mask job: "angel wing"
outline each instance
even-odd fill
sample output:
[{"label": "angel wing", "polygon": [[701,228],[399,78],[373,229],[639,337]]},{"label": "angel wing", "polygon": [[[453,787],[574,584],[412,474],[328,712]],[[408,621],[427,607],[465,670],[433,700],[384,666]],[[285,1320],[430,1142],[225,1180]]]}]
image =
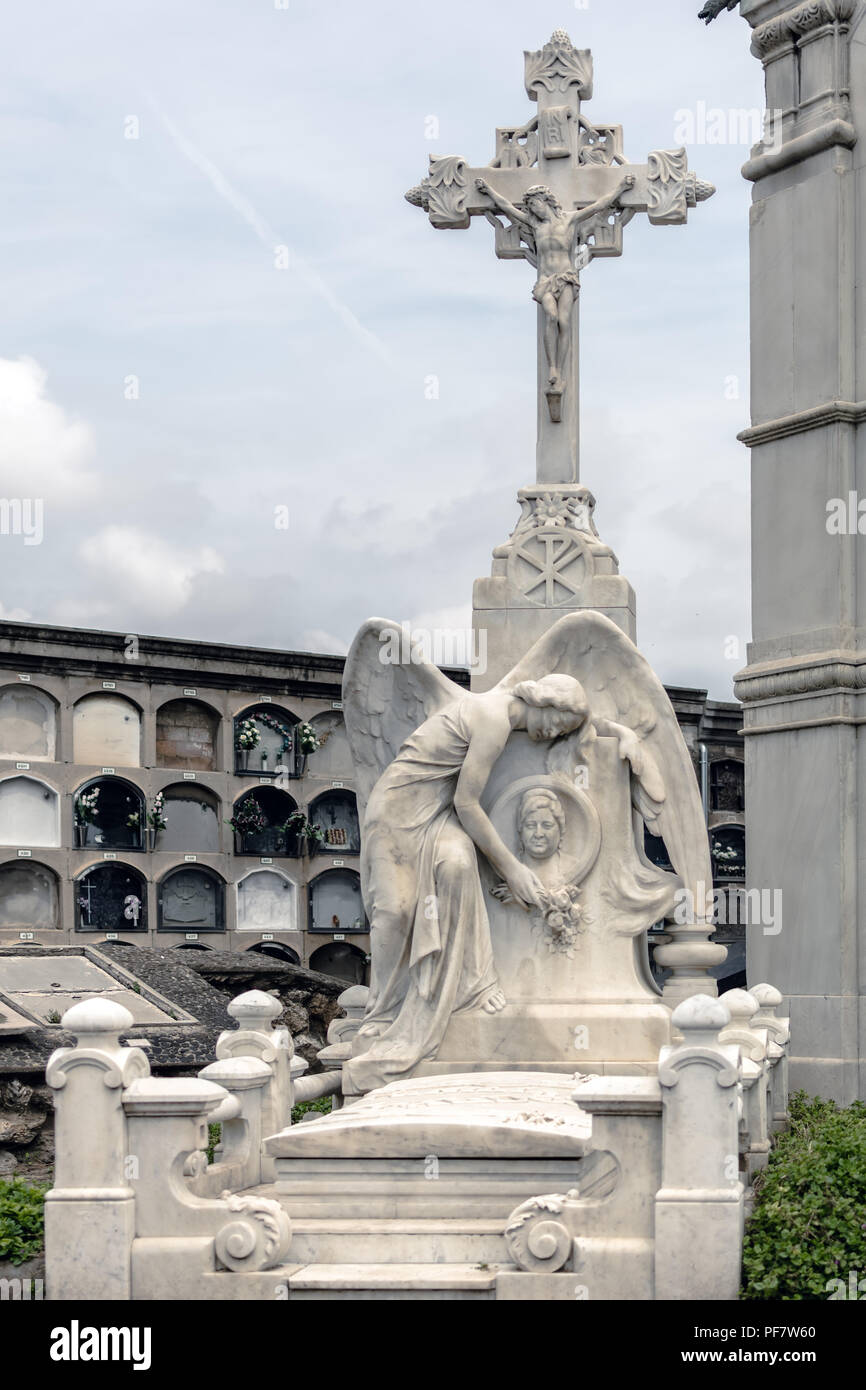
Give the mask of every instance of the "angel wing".
[{"label": "angel wing", "polygon": [[359,808],[362,824],[368,798],[375,783],[396,755],[401,745],[427,718],[469,693],[442,673],[435,665],[420,658],[417,649],[412,649],[402,624],[380,618],[371,618],[360,627],[347,656],[343,679],[344,714],[349,744],[355,768]]},{"label": "angel wing", "polygon": [[591,609],[563,617],[533,646],[519,664],[500,681],[498,689],[508,689],[522,681],[538,679],[547,674],[567,674],[579,680],[586,693],[592,713],[631,728],[639,736],[642,750],[653,760],[664,781],[665,795],[660,802],[649,797],[644,788],[633,786],[636,809],[653,831],[664,839],[673,866],[693,895],[696,919],[703,920],[707,892],[713,888],[707,829],[693,765],[674,711],[663,685],[630,639],[610,619]]}]

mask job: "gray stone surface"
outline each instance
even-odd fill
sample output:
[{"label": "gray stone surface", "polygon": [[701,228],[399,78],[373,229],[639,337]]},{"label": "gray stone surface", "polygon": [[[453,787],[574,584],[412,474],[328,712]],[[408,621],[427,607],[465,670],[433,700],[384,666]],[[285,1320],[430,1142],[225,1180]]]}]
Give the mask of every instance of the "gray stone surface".
[{"label": "gray stone surface", "polygon": [[[866,569],[857,500],[866,498],[866,279],[864,271],[866,60],[860,0],[791,5],[790,0],[744,0],[740,10],[752,29],[751,50],[764,65],[768,108],[779,113],[771,135],[754,148],[743,172],[754,185],[751,224],[751,427],[741,437],[752,450],[752,643],[735,688],[745,707],[748,888],[782,894],[783,921],[749,926],[747,980],[770,980],[785,996],[792,1038],[790,1083],[846,1102],[866,1095],[863,1018],[866,1013],[866,859],[862,818],[866,795],[866,681]],[[830,525],[834,498],[843,506],[845,525]]]}]

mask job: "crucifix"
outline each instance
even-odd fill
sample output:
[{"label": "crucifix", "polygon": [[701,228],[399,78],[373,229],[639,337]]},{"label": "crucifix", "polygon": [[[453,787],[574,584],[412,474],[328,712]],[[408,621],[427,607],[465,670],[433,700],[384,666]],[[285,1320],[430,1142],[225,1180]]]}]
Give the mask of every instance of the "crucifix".
[{"label": "crucifix", "polygon": [[685,223],[689,208],[711,196],[715,189],[688,170],[685,149],[652,152],[643,166],[625,161],[621,125],[592,125],[581,112],[581,102],[592,97],[592,54],[575,48],[564,30],[558,29],[540,51],[524,53],[526,94],[537,103],[537,115],[521,126],[497,128],[495,154],[487,167],[472,168],[461,156],[430,156],[428,177],[406,194],[407,201],[426,210],[434,228],[467,229],[473,216],[483,215],[495,228],[495,251],[498,258],[527,260],[538,271],[532,295],[538,306],[538,425],[536,482],[577,485],[579,477],[578,310],[580,271],[595,257],[622,255],[622,229],[637,212],[646,212],[651,223],[662,226]]}]

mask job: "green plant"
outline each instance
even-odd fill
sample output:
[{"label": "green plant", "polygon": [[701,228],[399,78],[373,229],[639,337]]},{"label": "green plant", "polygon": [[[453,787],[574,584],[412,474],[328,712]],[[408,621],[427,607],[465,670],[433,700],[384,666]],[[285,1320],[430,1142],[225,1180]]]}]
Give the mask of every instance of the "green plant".
[{"label": "green plant", "polygon": [[0,1179],[0,1260],[8,1260],[14,1265],[18,1265],[39,1254],[43,1247],[44,1220],[43,1215],[44,1196],[49,1187],[48,1183],[26,1183],[16,1177],[10,1180]]},{"label": "green plant", "polygon": [[215,1159],[215,1149],[221,1140],[221,1123],[208,1123],[208,1144],[206,1150],[207,1161],[209,1165],[214,1163]]},{"label": "green plant", "polygon": [[306,842],[308,848],[312,845],[321,846],[326,845],[326,837],[324,832],[304,815],[303,811],[297,810],[289,816],[284,828]]},{"label": "green plant", "polygon": [[332,1096],[324,1096],[312,1101],[300,1102],[292,1108],[291,1117],[291,1124],[297,1124],[300,1120],[302,1115],[309,1112],[330,1113],[332,1109]]},{"label": "green plant", "polygon": [[49,1011],[46,1015],[45,1021],[49,1024],[60,1024],[62,1016],[58,1010],[54,1009]]},{"label": "green plant", "polygon": [[842,1110],[831,1101],[808,1097],[802,1090],[790,1098],[790,1130],[777,1139],[767,1167],[755,1180],[755,1207],[744,1238],[742,1300],[827,1300],[839,1286],[830,1282],[837,1279],[846,1287],[851,1273],[856,1271],[858,1279],[866,1276],[866,1104],[859,1101]]}]

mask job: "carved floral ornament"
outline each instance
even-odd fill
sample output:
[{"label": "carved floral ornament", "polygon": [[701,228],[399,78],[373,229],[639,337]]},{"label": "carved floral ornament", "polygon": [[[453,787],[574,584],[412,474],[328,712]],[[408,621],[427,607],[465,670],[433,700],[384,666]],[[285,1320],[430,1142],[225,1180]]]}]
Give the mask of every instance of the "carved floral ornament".
[{"label": "carved floral ornament", "polygon": [[808,1],[784,12],[756,28],[752,36],[751,51],[758,58],[765,60],[778,49],[791,45],[808,33],[823,26],[847,24],[854,12],[856,0],[806,0]]},{"label": "carved floral ornament", "polygon": [[580,1261],[574,1229],[584,1203],[602,1201],[613,1193],[619,1182],[620,1166],[613,1154],[605,1150],[598,1150],[579,1161],[579,1186],[569,1190],[566,1194],[546,1194],[531,1198],[519,1205],[512,1213],[505,1228],[504,1235],[510,1254],[520,1269],[536,1272],[557,1272],[565,1267],[576,1268]]},{"label": "carved floral ornament", "polygon": [[215,1256],[225,1268],[235,1271],[244,1271],[274,1268],[288,1251],[291,1235],[291,1225],[287,1215],[278,1201],[258,1196],[234,1195],[228,1189],[220,1195],[232,1216],[217,1232],[214,1242]]},{"label": "carved floral ornament", "polygon": [[688,159],[685,147],[670,151],[653,151],[648,156],[648,220],[655,225],[670,223],[679,224],[686,220],[687,208],[694,208],[697,204],[711,197],[715,190],[712,184],[700,179],[688,169]]},{"label": "carved floral ornament", "polygon": [[530,99],[537,100],[539,86],[550,92],[567,90],[568,86],[577,86],[580,99],[591,99],[593,86],[593,68],[591,51],[574,49],[568,34],[562,29],[557,29],[541,50],[524,52],[525,66],[524,80],[527,93]]},{"label": "carved floral ornament", "polygon": [[428,213],[433,225],[459,228],[469,226],[470,216],[465,210],[465,203],[469,185],[465,158],[456,155],[440,156],[430,155],[429,160],[429,174],[423,181],[405,194],[405,199],[414,206],[418,206]]}]

